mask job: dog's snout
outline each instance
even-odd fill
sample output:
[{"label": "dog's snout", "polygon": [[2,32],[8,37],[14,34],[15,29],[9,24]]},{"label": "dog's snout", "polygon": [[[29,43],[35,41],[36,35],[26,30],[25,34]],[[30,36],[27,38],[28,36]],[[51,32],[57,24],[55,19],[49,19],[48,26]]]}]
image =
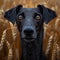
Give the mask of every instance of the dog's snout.
[{"label": "dog's snout", "polygon": [[33,26],[23,26],[22,31],[22,35],[21,35],[24,40],[27,41],[25,40],[30,40],[30,41],[35,39],[36,38],[36,34],[35,27]]},{"label": "dog's snout", "polygon": [[24,32],[25,35],[28,36],[33,36],[31,35],[35,32],[31,29],[25,29]]}]

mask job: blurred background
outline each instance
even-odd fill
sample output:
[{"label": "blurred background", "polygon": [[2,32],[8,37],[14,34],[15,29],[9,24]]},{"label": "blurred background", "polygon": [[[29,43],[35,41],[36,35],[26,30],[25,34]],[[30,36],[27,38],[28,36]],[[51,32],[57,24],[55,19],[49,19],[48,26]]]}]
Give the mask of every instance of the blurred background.
[{"label": "blurred background", "polygon": [[44,32],[45,34],[44,35],[43,48],[44,52],[46,55],[48,59],[49,60],[60,60],[60,0],[0,0],[0,60],[20,60],[21,56],[21,51],[22,53],[21,46],[20,38],[19,31],[17,29],[16,24],[13,25],[12,23],[8,21],[3,17],[5,12],[6,11],[20,4],[24,6],[23,7],[29,8],[36,7],[37,7],[38,4],[41,4],[55,11],[56,11],[57,15],[58,16],[54,19],[48,24],[45,24],[44,22],[44,30],[45,28]]}]

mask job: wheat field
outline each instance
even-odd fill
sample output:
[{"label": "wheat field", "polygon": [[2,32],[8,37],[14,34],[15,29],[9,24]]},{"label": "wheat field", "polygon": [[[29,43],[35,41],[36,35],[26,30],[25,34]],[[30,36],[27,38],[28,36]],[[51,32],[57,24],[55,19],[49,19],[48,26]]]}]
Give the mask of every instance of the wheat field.
[{"label": "wheat field", "polygon": [[8,21],[3,17],[5,12],[6,11],[20,4],[24,6],[23,7],[29,8],[36,7],[37,7],[38,4],[41,4],[55,11],[56,11],[57,15],[58,16],[54,19],[48,24],[45,24],[44,22],[44,35],[43,48],[44,52],[46,55],[48,59],[49,60],[60,60],[60,0],[0,0],[0,60],[20,60],[21,56],[21,50],[22,52],[21,48],[21,44],[20,40],[19,31],[18,32],[16,24],[13,25],[12,23]]}]

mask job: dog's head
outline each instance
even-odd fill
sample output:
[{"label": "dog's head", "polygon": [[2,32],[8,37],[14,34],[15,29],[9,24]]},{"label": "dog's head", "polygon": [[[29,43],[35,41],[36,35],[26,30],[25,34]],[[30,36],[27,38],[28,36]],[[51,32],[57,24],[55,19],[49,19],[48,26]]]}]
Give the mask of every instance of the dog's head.
[{"label": "dog's head", "polygon": [[42,5],[38,5],[37,8],[23,8],[22,5],[20,5],[16,7],[9,10],[10,11],[5,12],[5,13],[4,17],[10,21],[14,24],[16,22],[18,29],[21,33],[21,38],[22,38],[26,41],[33,41],[36,37],[37,39],[38,32],[36,31],[39,31],[43,26],[43,22],[47,23],[52,20],[52,19],[56,17],[56,13],[50,9],[45,7]]}]

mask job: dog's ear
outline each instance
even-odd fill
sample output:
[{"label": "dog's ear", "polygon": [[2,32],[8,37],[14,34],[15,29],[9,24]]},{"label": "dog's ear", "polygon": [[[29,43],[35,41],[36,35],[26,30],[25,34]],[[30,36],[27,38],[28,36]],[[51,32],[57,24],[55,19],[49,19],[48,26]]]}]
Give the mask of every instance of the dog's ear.
[{"label": "dog's ear", "polygon": [[55,11],[52,10],[43,6],[44,5],[39,5],[37,6],[42,14],[42,17],[44,21],[46,24],[50,21],[57,16]]},{"label": "dog's ear", "polygon": [[9,10],[5,12],[4,17],[8,20],[13,23],[15,23],[16,17],[16,16],[22,7],[22,5],[18,5],[18,6]]}]

